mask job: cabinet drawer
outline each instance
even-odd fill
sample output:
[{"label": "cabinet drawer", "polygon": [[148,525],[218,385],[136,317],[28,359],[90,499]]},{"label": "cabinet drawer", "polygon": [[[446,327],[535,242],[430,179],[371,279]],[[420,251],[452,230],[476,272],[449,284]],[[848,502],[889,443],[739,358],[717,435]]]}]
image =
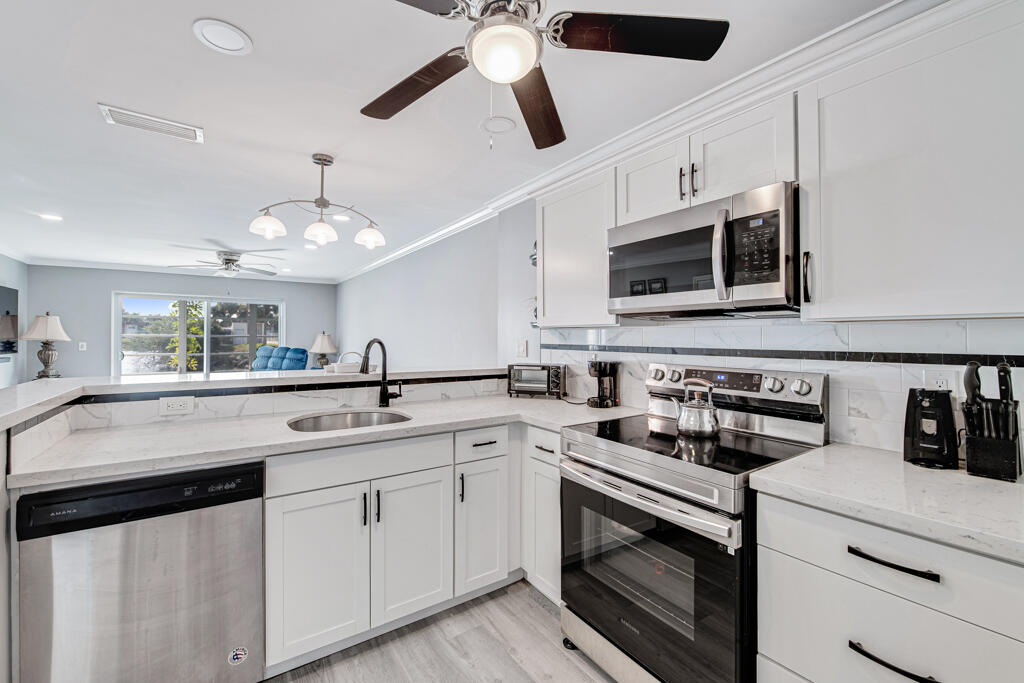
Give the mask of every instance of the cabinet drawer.
[{"label": "cabinet drawer", "polygon": [[756,669],[757,675],[756,680],[760,683],[807,683],[807,681],[762,655],[757,655]]},{"label": "cabinet drawer", "polygon": [[463,431],[455,433],[455,462],[460,463],[495,457],[508,454],[509,433],[507,424],[499,426]]},{"label": "cabinet drawer", "polygon": [[[758,648],[761,653],[814,683],[862,683],[866,681],[900,681],[909,680],[869,658],[866,654],[927,680],[929,676],[942,683],[966,683],[1020,680],[1020,664],[1024,659],[1024,643],[994,633],[767,548],[758,548]],[[850,644],[859,644],[865,651],[859,655]]]},{"label": "cabinet drawer", "polygon": [[531,426],[530,426],[527,429],[525,449],[525,455],[555,466],[559,465],[560,451],[560,434]]},{"label": "cabinet drawer", "polygon": [[319,489],[448,465],[453,463],[453,440],[451,432],[441,434],[297,453],[266,458],[265,494],[267,498],[299,492]]},{"label": "cabinet drawer", "polygon": [[[759,544],[986,628],[1024,641],[1024,568],[777,498],[758,495],[757,538]],[[912,571],[927,571],[937,575],[938,582],[882,564],[880,560]]]}]

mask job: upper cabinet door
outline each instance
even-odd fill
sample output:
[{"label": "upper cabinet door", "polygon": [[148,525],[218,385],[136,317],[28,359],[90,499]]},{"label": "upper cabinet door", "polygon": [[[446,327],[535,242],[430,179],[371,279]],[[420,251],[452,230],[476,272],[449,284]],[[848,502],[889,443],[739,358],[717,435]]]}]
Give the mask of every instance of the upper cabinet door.
[{"label": "upper cabinet door", "polygon": [[508,455],[458,464],[455,468],[455,597],[507,578],[509,569],[508,554],[509,507],[508,502]]},{"label": "upper cabinet door", "polygon": [[792,95],[787,95],[704,129],[690,136],[689,141],[691,204],[696,204],[719,199],[776,182],[796,180],[796,138],[795,105]]},{"label": "upper cabinet door", "polygon": [[1024,158],[1024,89],[1010,77],[1011,64],[1024,64],[1024,2],[1004,4],[910,40],[799,90],[801,205],[804,250],[808,251],[810,304],[801,306],[804,319],[842,319],[1003,316],[1024,314],[1024,270],[1020,266],[1024,235],[1010,207],[1020,191],[1021,165]]},{"label": "upper cabinet door", "polygon": [[266,647],[268,664],[274,664],[350,637],[370,628],[370,533],[367,516],[369,484],[364,482],[268,499],[265,504],[266,608]]},{"label": "upper cabinet door", "polygon": [[371,481],[372,510],[371,573],[371,625],[375,627],[442,602],[453,597],[453,468],[448,466]]},{"label": "upper cabinet door", "polygon": [[543,327],[582,326],[580,327],[616,325],[616,317],[607,313],[608,277],[607,231],[615,223],[615,170],[609,168],[537,200],[537,216],[538,322]]},{"label": "upper cabinet door", "polygon": [[690,153],[688,139],[684,138],[630,159],[616,167],[616,225],[622,225],[685,208],[690,205],[689,173],[690,169]]}]

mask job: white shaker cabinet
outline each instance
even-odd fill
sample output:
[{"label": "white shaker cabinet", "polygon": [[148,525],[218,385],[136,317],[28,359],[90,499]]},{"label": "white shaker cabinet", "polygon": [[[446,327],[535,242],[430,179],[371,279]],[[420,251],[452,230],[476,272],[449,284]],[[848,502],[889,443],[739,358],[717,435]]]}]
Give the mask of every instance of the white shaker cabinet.
[{"label": "white shaker cabinet", "polygon": [[608,282],[607,230],[615,225],[615,173],[612,168],[587,177],[537,200],[537,260],[538,324],[543,327],[581,326],[580,327],[616,325],[616,316],[607,313]]},{"label": "white shaker cabinet", "polygon": [[[560,475],[558,466],[534,457],[528,451],[524,456],[523,509],[523,562],[528,581],[549,599],[556,603],[560,600],[561,542],[560,487]],[[534,446],[528,444],[527,450],[532,451]],[[557,444],[557,435],[553,435],[553,441]]]},{"label": "white shaker cabinet", "polygon": [[458,464],[455,468],[455,540],[454,595],[458,596],[507,578],[509,570],[508,547],[509,512],[508,489],[508,455]]},{"label": "white shaker cabinet", "polygon": [[370,529],[364,512],[368,507],[369,482],[363,482],[269,499],[265,502],[266,610],[266,653],[268,665],[280,662],[370,629]]},{"label": "white shaker cabinet", "polygon": [[986,9],[961,21],[946,24],[806,86],[798,92],[802,243],[808,255],[810,302],[802,305],[802,318],[827,320],[1021,315],[1024,311],[1024,271],[1019,264],[1024,248],[1024,231],[1015,228],[1014,199],[1019,192],[1024,145],[1024,91],[1011,65],[1024,63],[1024,3],[1010,2]]},{"label": "white shaker cabinet", "polygon": [[789,94],[728,118],[664,145],[621,162],[616,168],[616,225],[623,225],[777,182],[796,180],[796,128],[794,98]]},{"label": "white shaker cabinet", "polygon": [[447,600],[453,597],[453,470],[450,466],[379,479],[371,481],[371,626],[375,627]]}]

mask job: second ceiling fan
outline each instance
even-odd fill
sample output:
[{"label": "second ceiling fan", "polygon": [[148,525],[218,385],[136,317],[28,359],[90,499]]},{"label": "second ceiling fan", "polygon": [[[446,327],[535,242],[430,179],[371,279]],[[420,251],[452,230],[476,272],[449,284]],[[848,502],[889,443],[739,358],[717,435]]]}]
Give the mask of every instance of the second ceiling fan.
[{"label": "second ceiling fan", "polygon": [[474,7],[468,0],[397,0],[403,3],[448,19],[465,19],[473,22],[464,46],[452,48],[393,87],[361,110],[364,115],[380,119],[389,119],[471,64],[492,82],[510,84],[536,147],[542,149],[556,145],[567,139],[540,62],[544,37],[554,47],[707,61],[718,51],[729,29],[728,21],[687,18],[579,12],[562,12],[555,15],[542,27],[537,24],[545,8],[545,0],[483,0]]}]

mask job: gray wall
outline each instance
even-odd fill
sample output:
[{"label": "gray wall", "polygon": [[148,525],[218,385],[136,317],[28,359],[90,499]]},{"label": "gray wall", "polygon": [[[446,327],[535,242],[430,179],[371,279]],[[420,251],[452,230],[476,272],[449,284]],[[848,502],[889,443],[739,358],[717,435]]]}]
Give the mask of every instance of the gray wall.
[{"label": "gray wall", "polygon": [[338,285],[338,332],[345,350],[362,351],[369,338],[380,337],[387,343],[390,367],[405,369],[432,369],[500,367],[513,360],[517,339],[527,339],[531,357],[539,360],[539,331],[530,326],[536,283],[536,270],[528,261],[535,237],[535,203],[530,200],[505,211],[497,217],[377,269]]},{"label": "gray wall", "polygon": [[[18,289],[19,335],[24,332],[32,318],[28,317],[28,282],[29,278],[27,265],[10,257],[0,254],[0,286]],[[15,383],[25,376],[26,360],[29,350],[28,342],[19,342],[18,351],[15,357],[13,370],[9,370],[5,367],[0,367],[0,388]]]},{"label": "gray wall", "polygon": [[[285,301],[285,344],[309,349],[320,330],[336,330],[336,285],[310,284],[268,280],[236,279],[134,271],[33,265],[28,267],[28,303],[24,311],[28,320],[47,311],[60,316],[62,325],[72,341],[55,343],[60,355],[57,366],[63,376],[106,376],[110,374],[113,292],[209,296],[224,296]],[[27,376],[32,377],[41,366],[34,356],[39,342],[24,342],[33,356],[28,363]],[[78,351],[79,342],[87,342],[87,351]]]}]

